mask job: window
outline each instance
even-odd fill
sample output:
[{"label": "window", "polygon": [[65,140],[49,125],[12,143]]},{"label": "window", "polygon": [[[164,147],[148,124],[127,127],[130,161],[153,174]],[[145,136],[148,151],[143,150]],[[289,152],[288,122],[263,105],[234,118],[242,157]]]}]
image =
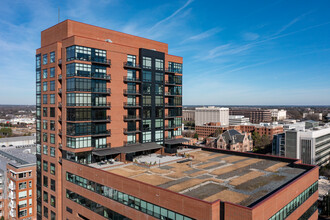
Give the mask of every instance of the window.
[{"label": "window", "polygon": [[36,55],[36,67],[37,69],[41,67],[41,56],[40,55]]},{"label": "window", "polygon": [[51,195],[50,202],[51,206],[56,207],[56,203],[55,196]]},{"label": "window", "polygon": [[47,120],[43,120],[43,129],[46,130],[47,130],[47,123],[48,125]]},{"label": "window", "polygon": [[48,193],[45,191],[43,191],[43,201],[47,203],[48,203]]},{"label": "window", "polygon": [[55,147],[50,147],[50,155],[51,157],[55,157]]},{"label": "window", "polygon": [[155,84],[155,94],[158,95],[163,95],[163,84]]},{"label": "window", "polygon": [[43,107],[43,117],[47,117],[47,107]]},{"label": "window", "polygon": [[19,183],[19,190],[26,189],[27,187],[26,182],[23,182]]},{"label": "window", "polygon": [[[51,212],[51,220],[56,220],[56,212],[55,214],[52,210]],[[55,206],[54,205],[54,207],[55,207]]]},{"label": "window", "polygon": [[48,162],[47,161],[43,161],[43,170],[47,172],[48,172]]},{"label": "window", "polygon": [[72,148],[83,148],[92,147],[92,138],[90,137],[85,137],[75,138],[67,137],[67,147]]},{"label": "window", "polygon": [[50,81],[50,91],[55,91],[55,81]]},{"label": "window", "polygon": [[149,108],[144,108],[143,111],[143,118],[151,118],[151,109]]},{"label": "window", "polygon": [[143,57],[143,68],[150,69],[151,69],[152,65],[152,59],[149,57]]},{"label": "window", "polygon": [[48,75],[47,69],[43,69],[43,78],[46,79]]},{"label": "window", "polygon": [[156,72],[155,75],[155,82],[159,83],[163,83],[164,79],[164,74],[162,73]]},{"label": "window", "polygon": [[47,91],[48,82],[43,82],[43,91]]},{"label": "window", "polygon": [[150,71],[143,71],[143,81],[146,82],[151,82],[152,80],[152,75]]},{"label": "window", "polygon": [[56,191],[55,188],[56,190],[55,186],[56,188],[55,184],[55,180],[51,179],[50,182],[50,188],[52,191]]},{"label": "window", "polygon": [[134,55],[127,55],[127,65],[134,67],[136,66],[136,56]]},{"label": "window", "polygon": [[48,134],[47,133],[43,133],[43,141],[46,142],[48,141]]},{"label": "window", "polygon": [[29,199],[29,206],[33,205],[32,204],[32,199]]},{"label": "window", "polygon": [[47,58],[47,54],[44,54],[43,57],[43,65],[46,65],[48,61]]},{"label": "window", "polygon": [[55,104],[55,94],[50,94],[49,97],[50,97],[49,104]]},{"label": "window", "polygon": [[[45,213],[43,213],[45,218],[48,218],[48,209],[45,205],[44,208],[43,212]],[[44,191],[44,193],[45,193],[45,192]],[[47,196],[47,198],[48,198],[48,197]]]},{"label": "window", "polygon": [[29,188],[33,187],[32,186],[32,181],[29,181]]},{"label": "window", "polygon": [[55,52],[51,52],[50,55],[50,63],[54,63],[55,61]]},{"label": "window", "polygon": [[151,120],[143,120],[143,130],[151,130]]},{"label": "window", "polygon": [[50,109],[50,117],[55,117],[55,109],[56,108],[52,107]]},{"label": "window", "polygon": [[47,97],[48,99],[47,95],[43,95],[43,104],[47,104],[48,102],[48,100]]},{"label": "window", "polygon": [[27,191],[23,191],[19,192],[19,199],[22,199],[27,197]]},{"label": "window", "polygon": [[164,61],[160,59],[155,59],[155,69],[158,70],[163,70],[164,66]]},{"label": "window", "polygon": [[41,93],[41,84],[42,83],[38,82],[36,84],[36,93],[39,94]]},{"label": "window", "polygon": [[43,186],[48,188],[48,177],[47,176],[43,176]]},{"label": "window", "polygon": [[50,164],[50,173],[54,175],[55,175],[55,164],[51,163]]},{"label": "window", "polygon": [[128,69],[127,72],[127,79],[130,80],[136,80],[137,79],[136,74],[136,70],[134,70]]},{"label": "window", "polygon": [[43,153],[44,155],[48,155],[48,146],[47,145],[43,145]]},{"label": "window", "polygon": [[143,105],[146,106],[151,106],[151,96],[145,96],[144,94],[143,99]]},{"label": "window", "polygon": [[55,134],[50,134],[50,142],[51,144],[55,144]]},{"label": "window", "polygon": [[151,94],[151,85],[153,84],[149,83],[143,83],[143,89],[142,87],[143,94]]},{"label": "window", "polygon": [[143,136],[143,143],[151,142],[151,132],[142,132]]},{"label": "window", "polygon": [[54,131],[55,129],[55,121],[51,120],[50,123],[50,130]]},{"label": "window", "polygon": [[18,216],[19,218],[23,217],[27,215],[27,210],[25,209],[23,210],[19,210]]},{"label": "window", "polygon": [[127,144],[132,144],[136,143],[136,138],[134,134],[132,135],[127,135]]},{"label": "window", "polygon": [[50,68],[50,76],[51,78],[55,77],[55,68],[53,67],[54,68]]},{"label": "window", "polygon": [[162,129],[163,128],[164,120],[162,119],[155,119],[155,129]]},{"label": "window", "polygon": [[163,99],[164,101],[163,96],[155,96],[155,105],[158,106],[163,106]]}]

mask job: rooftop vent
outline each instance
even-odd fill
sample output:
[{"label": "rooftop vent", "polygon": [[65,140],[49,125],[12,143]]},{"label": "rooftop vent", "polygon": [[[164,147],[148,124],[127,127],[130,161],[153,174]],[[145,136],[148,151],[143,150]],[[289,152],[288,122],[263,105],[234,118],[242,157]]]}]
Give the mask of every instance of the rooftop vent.
[{"label": "rooftop vent", "polygon": [[109,43],[112,43],[112,41],[113,40],[109,39],[104,40]]}]

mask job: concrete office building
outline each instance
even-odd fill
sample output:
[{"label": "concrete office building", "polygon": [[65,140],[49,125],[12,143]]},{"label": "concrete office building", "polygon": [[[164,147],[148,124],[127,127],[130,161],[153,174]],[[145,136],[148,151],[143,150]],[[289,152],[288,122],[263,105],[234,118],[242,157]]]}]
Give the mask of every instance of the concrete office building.
[{"label": "concrete office building", "polygon": [[261,109],[245,108],[239,109],[241,108],[231,108],[229,114],[232,115],[242,115],[248,118],[250,118],[249,119],[251,123],[258,124],[264,122],[272,122],[271,111],[267,109]]},{"label": "concrete office building", "polygon": [[[66,197],[69,191],[86,197],[86,201],[102,202],[92,195],[85,194],[78,188],[65,180],[67,170],[76,175],[82,174],[69,168],[73,163],[76,168],[83,169],[86,165],[114,161],[120,163],[129,160],[140,154],[163,151],[171,151],[171,146],[187,140],[181,139],[182,111],[182,57],[168,54],[168,45],[163,43],[110,30],[69,20],[67,20],[41,32],[41,46],[36,52],[37,98],[37,142],[43,149],[37,156],[39,178],[37,184],[38,194],[45,195],[53,200],[38,197],[38,219],[72,219],[80,217],[71,214],[73,210],[78,213],[82,206],[76,204]],[[116,205],[108,204],[111,210],[106,209],[111,217],[123,219],[123,215],[133,216],[122,210],[117,210]],[[83,212],[90,219],[95,219],[101,217],[93,211],[85,212],[89,209],[83,208]],[[105,179],[113,176],[102,174]]]},{"label": "concrete office building", "polygon": [[279,110],[280,109],[269,109],[271,113],[272,120],[275,121],[279,121],[284,120],[286,119],[286,115],[287,111],[283,109]]},{"label": "concrete office building", "polygon": [[325,126],[314,127],[310,129],[296,130],[298,129],[288,130],[285,133],[285,156],[287,157],[300,159],[305,163],[309,164],[322,165],[328,164],[330,159],[330,124],[326,124]]},{"label": "concrete office building", "polygon": [[30,148],[26,147],[24,148],[15,148],[1,149],[0,152],[0,216],[4,216],[4,219],[15,220],[32,220],[36,219],[36,170],[36,148]]},{"label": "concrete office building", "polygon": [[246,125],[250,124],[249,118],[245,118],[244,116],[236,115],[229,115],[229,125],[233,126],[238,125]]},{"label": "concrete office building", "polygon": [[220,123],[222,127],[223,126],[228,126],[229,124],[229,108],[222,108],[211,106],[207,107],[197,108],[195,110],[195,125],[197,126],[201,126],[207,123],[211,123],[209,122],[216,123]]},{"label": "concrete office building", "polygon": [[183,121],[193,121],[194,123],[195,119],[195,110],[191,110],[183,109],[182,114]]}]

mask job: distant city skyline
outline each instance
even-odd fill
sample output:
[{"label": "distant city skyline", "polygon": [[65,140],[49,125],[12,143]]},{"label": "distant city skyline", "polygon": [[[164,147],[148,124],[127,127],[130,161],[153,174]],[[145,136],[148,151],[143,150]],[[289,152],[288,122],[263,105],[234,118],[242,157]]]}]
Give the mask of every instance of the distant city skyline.
[{"label": "distant city skyline", "polygon": [[330,16],[328,12],[330,1],[255,1],[227,2],[192,0],[168,1],[163,3],[152,1],[131,1],[105,0],[96,2],[90,1],[31,1],[15,2],[4,0],[0,12],[0,34],[1,60],[0,77],[1,81],[0,92],[0,104],[35,104],[35,51],[40,45],[40,32],[58,22],[58,7],[60,7],[60,20],[70,19],[168,43],[170,53],[184,57],[183,80],[184,85],[183,98],[184,105],[330,105],[330,41]]}]

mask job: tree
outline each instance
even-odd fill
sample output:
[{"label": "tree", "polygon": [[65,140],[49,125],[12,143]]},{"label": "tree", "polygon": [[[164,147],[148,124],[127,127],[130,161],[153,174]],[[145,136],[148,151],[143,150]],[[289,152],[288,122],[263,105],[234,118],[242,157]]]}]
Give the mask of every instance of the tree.
[{"label": "tree", "polygon": [[217,137],[223,133],[223,130],[222,130],[219,128],[214,132],[213,137]]},{"label": "tree", "polygon": [[193,137],[197,139],[198,139],[198,134],[196,132]]},{"label": "tree", "polygon": [[11,136],[12,136],[12,129],[10,128],[1,128],[0,130],[0,134],[4,134],[3,135],[8,137]]},{"label": "tree", "polygon": [[4,220],[4,216],[1,216],[0,220]]}]

